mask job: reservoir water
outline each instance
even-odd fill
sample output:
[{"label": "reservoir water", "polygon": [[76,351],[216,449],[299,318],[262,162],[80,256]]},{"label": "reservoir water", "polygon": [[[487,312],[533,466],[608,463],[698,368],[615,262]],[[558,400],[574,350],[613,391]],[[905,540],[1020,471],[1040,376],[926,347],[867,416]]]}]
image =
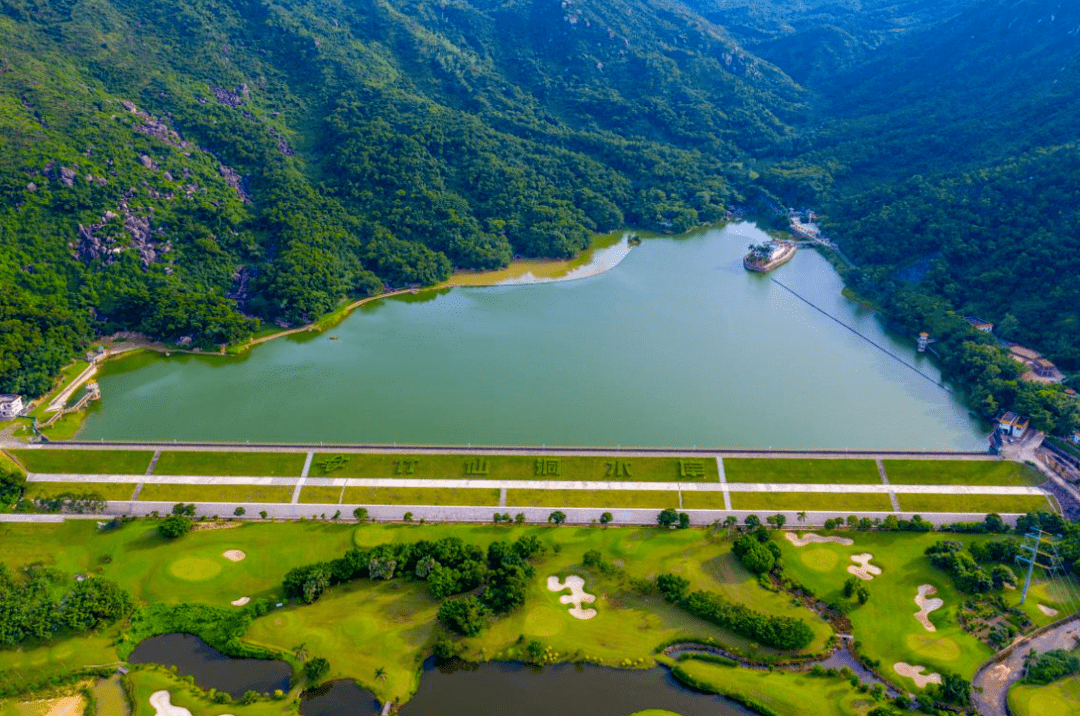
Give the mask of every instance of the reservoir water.
[{"label": "reservoir water", "polygon": [[[165,358],[144,354],[108,363],[99,376],[103,403],[87,420],[80,438],[110,439],[546,445],[722,447],[726,448],[983,450],[982,427],[956,396],[939,386],[940,372],[909,340],[888,331],[877,314],[841,296],[842,280],[823,257],[807,249],[767,277],[746,272],[740,263],[748,245],[767,238],[758,228],[746,223],[702,230],[682,237],[647,239],[609,272],[560,283],[454,288],[377,301],[361,308],[328,333],[285,338],[264,344],[242,359],[186,355]],[[775,283],[773,277],[817,306],[824,314]],[[862,338],[829,316],[861,332]]]}]

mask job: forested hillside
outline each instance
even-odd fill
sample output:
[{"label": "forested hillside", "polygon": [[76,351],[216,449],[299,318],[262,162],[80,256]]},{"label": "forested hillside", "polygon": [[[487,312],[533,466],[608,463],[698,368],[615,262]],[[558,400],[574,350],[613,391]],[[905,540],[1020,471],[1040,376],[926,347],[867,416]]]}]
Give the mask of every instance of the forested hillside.
[{"label": "forested hillside", "polygon": [[718,218],[739,193],[747,151],[767,151],[790,141],[804,92],[783,73],[745,53],[709,23],[663,1],[474,3],[214,0],[1,0],[0,5],[0,136],[5,137],[0,176],[5,205],[0,210],[0,318],[8,328],[0,339],[0,390],[38,394],[57,370],[90,336],[124,328],[205,348],[237,340],[262,321],[301,322],[332,309],[341,299],[395,286],[436,283],[454,269],[504,266],[513,256],[569,256],[585,247],[591,232],[631,225],[677,232]]},{"label": "forested hillside", "polygon": [[1080,371],[1080,149],[1075,130],[1080,113],[1080,6],[1058,0],[997,0],[972,5],[944,23],[906,35],[857,70],[840,75],[818,95],[837,118],[816,135],[817,146],[803,158],[830,157],[835,190],[826,205],[832,231],[865,271],[864,284],[886,294],[900,284],[911,284],[957,311],[977,314],[1000,325],[997,334],[1040,349],[1067,371]]},{"label": "forested hillside", "polygon": [[1080,116],[1080,6],[1056,0],[447,0],[0,0],[0,391],[41,394],[57,370],[95,336],[126,329],[207,349],[239,340],[271,321],[285,326],[314,319],[350,297],[440,281],[456,268],[494,268],[519,256],[569,256],[585,247],[592,232],[629,226],[675,233],[722,217],[728,208],[807,204],[826,210],[828,227],[861,268],[848,279],[889,306],[911,305],[895,297],[919,295],[942,310],[976,311],[1071,370],[1080,370],[1076,142]]}]

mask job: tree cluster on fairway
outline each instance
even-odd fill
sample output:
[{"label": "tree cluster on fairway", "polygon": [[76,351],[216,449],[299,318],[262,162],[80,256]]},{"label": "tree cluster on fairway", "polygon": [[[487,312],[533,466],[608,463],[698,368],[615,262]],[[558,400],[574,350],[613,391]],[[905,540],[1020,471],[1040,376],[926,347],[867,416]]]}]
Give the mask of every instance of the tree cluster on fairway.
[{"label": "tree cluster on fairway", "polygon": [[7,510],[17,502],[21,496],[25,485],[25,475],[19,470],[12,468],[8,468],[0,463],[0,512]]},{"label": "tree cluster on fairway", "polygon": [[449,630],[458,634],[469,637],[478,635],[482,630],[484,625],[485,609],[479,599],[473,596],[460,599],[449,599],[443,602],[440,606],[437,617],[440,623]]},{"label": "tree cluster on fairway", "polygon": [[1070,675],[1080,672],[1080,657],[1066,650],[1058,649],[1040,654],[1034,651],[1029,654],[1026,664],[1026,675],[1024,679],[1025,684],[1046,685]]},{"label": "tree cluster on fairway", "polygon": [[730,602],[718,594],[701,590],[687,594],[689,582],[683,578],[673,574],[663,574],[656,577],[657,588],[666,600],[677,605],[692,615],[756,642],[781,650],[799,650],[805,648],[813,641],[814,635],[812,630],[803,620],[792,617],[770,615],[756,611],[744,605]]},{"label": "tree cluster on fairway", "polygon": [[658,513],[657,518],[658,525],[662,527],[676,527],[680,529],[687,529],[690,525],[690,519],[687,513],[680,513],[672,508],[667,508]]},{"label": "tree cluster on fairway", "polygon": [[852,576],[847,579],[843,585],[842,592],[845,597],[850,598],[855,597],[862,606],[869,601],[870,593],[869,589],[859,578]]},{"label": "tree cluster on fairway", "polygon": [[30,641],[44,641],[61,634],[79,634],[119,621],[131,611],[133,604],[131,596],[112,581],[99,578],[86,578],[64,589],[60,587],[71,578],[51,568],[34,567],[15,574],[4,565],[0,565],[0,646],[14,646]]},{"label": "tree cluster on fairway", "polygon": [[294,568],[286,574],[283,585],[284,595],[311,604],[329,587],[365,577],[375,580],[406,578],[426,582],[433,598],[440,599],[482,588],[478,595],[465,600],[456,600],[439,610],[440,620],[449,628],[460,633],[470,632],[485,613],[503,614],[524,604],[529,581],[535,574],[529,559],[543,552],[544,546],[536,535],[526,535],[513,542],[497,541],[489,545],[486,554],[480,547],[468,544],[455,536],[432,541],[384,544],[368,549],[352,549],[339,559]]},{"label": "tree cluster on fairway", "polygon": [[952,576],[957,587],[960,591],[971,594],[981,594],[1002,588],[1006,584],[1016,584],[1016,577],[1006,565],[996,564],[987,572],[968,554],[963,553],[963,545],[959,542],[951,540],[943,540],[925,549],[932,565],[946,572]]},{"label": "tree cluster on fairway", "polygon": [[176,539],[188,533],[192,529],[193,523],[189,517],[179,514],[166,516],[158,526],[158,530],[162,537],[169,539]]},{"label": "tree cluster on fairway", "polygon": [[983,521],[979,522],[957,522],[943,527],[942,531],[971,534],[1000,534],[1009,532],[1010,528],[1002,519],[999,514],[994,513],[986,515]]},{"label": "tree cluster on fairway", "polygon": [[307,661],[304,665],[304,671],[305,675],[311,684],[315,685],[329,673],[330,665],[327,659],[320,657],[316,657]]},{"label": "tree cluster on fairway", "polygon": [[1014,540],[1006,539],[980,543],[973,543],[969,546],[969,550],[976,561],[982,563],[1013,563],[1019,552],[1019,544]]},{"label": "tree cluster on fairway", "polygon": [[770,541],[769,534],[767,530],[759,525],[753,532],[742,534],[734,542],[732,551],[746,569],[757,576],[769,573],[780,561],[781,551],[778,545]]}]

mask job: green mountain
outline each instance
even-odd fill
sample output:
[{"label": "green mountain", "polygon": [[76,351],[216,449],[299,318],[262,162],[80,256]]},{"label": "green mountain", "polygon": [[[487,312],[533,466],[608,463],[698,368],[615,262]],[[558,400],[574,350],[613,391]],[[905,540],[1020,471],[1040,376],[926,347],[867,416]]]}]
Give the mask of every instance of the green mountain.
[{"label": "green mountain", "polygon": [[1080,371],[1080,238],[1077,203],[1080,192],[1080,147],[1075,132],[1080,111],[1080,6],[1051,0],[997,1],[977,4],[945,22],[900,39],[859,68],[842,75],[820,97],[834,119],[817,135],[814,154],[834,160],[836,191],[828,208],[834,232],[857,262],[880,278],[878,286],[919,278],[924,290],[960,310],[1006,325],[1006,337],[1038,347],[1068,371]]},{"label": "green mountain", "polygon": [[95,336],[125,329],[204,348],[237,341],[267,322],[289,325],[313,319],[351,297],[442,280],[455,268],[493,268],[519,256],[569,256],[585,247],[592,232],[628,226],[674,232],[721,218],[727,209],[812,205],[826,210],[828,227],[859,265],[847,279],[900,315],[912,291],[947,310],[977,311],[1072,370],[1080,369],[1077,266],[1075,139],[1080,8],[1057,0],[376,0],[0,0],[0,391],[40,394],[63,363]]},{"label": "green mountain", "polygon": [[503,266],[513,256],[568,256],[586,247],[591,232],[629,225],[675,231],[720,218],[730,202],[740,200],[748,151],[767,152],[790,142],[806,93],[785,75],[745,52],[711,24],[667,2],[384,2],[213,0],[1,0],[0,5],[0,132],[6,148],[0,161],[0,318],[9,329],[0,341],[0,390],[38,394],[83,340],[123,328],[203,347],[236,341],[262,321],[300,323],[332,309],[341,300],[395,286],[434,283],[457,269]]}]

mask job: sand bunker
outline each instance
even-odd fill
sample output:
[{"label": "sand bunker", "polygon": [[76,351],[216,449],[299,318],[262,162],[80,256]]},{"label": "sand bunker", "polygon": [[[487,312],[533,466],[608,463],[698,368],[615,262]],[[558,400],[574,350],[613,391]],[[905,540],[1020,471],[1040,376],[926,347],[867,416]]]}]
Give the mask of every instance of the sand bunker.
[{"label": "sand bunker", "polygon": [[901,676],[909,677],[913,679],[917,688],[921,689],[930,684],[942,684],[942,678],[940,674],[936,673],[922,674],[926,667],[919,665],[914,666],[903,662],[899,662],[894,665],[894,671]]},{"label": "sand bunker", "polygon": [[559,592],[569,588],[571,591],[571,595],[564,595],[560,597],[560,603],[574,605],[569,611],[570,615],[581,620],[593,619],[597,614],[596,609],[582,609],[582,603],[593,603],[596,597],[583,591],[584,579],[576,575],[569,575],[564,584],[555,576],[548,576],[547,587],[551,592]]},{"label": "sand bunker", "polygon": [[802,547],[812,543],[834,543],[845,546],[850,546],[855,543],[852,539],[835,536],[823,537],[814,533],[808,533],[800,537],[795,532],[785,532],[785,538],[796,547]]},{"label": "sand bunker", "polygon": [[232,605],[238,607],[242,607],[250,602],[250,597],[245,596],[231,602]]},{"label": "sand bunker", "polygon": [[1038,604],[1037,607],[1041,613],[1049,617],[1054,617],[1058,616],[1059,612],[1058,610],[1052,608],[1042,604]]},{"label": "sand bunker", "polygon": [[233,562],[239,562],[245,559],[246,555],[243,551],[239,550],[228,550],[221,554],[225,558]]},{"label": "sand bunker", "polygon": [[882,574],[882,570],[878,567],[868,563],[874,558],[869,552],[851,556],[851,560],[859,566],[851,565],[847,567],[847,571],[852,574],[865,581],[870,581],[876,576]]},{"label": "sand bunker", "polygon": [[[153,693],[149,698],[149,702],[156,712],[156,716],[192,716],[191,712],[187,709],[183,707],[177,706],[171,704],[171,696],[169,691],[163,690]],[[231,716],[228,713],[221,716]]]},{"label": "sand bunker", "polygon": [[1013,670],[1005,663],[1001,663],[991,668],[989,672],[989,680],[994,683],[1003,683],[1007,681]]},{"label": "sand bunker", "polygon": [[936,588],[928,584],[924,584],[917,588],[918,593],[914,600],[916,604],[921,609],[914,616],[928,632],[935,632],[936,628],[930,621],[928,617],[930,613],[943,607],[944,603],[942,599],[938,598],[925,598],[937,593]]}]

